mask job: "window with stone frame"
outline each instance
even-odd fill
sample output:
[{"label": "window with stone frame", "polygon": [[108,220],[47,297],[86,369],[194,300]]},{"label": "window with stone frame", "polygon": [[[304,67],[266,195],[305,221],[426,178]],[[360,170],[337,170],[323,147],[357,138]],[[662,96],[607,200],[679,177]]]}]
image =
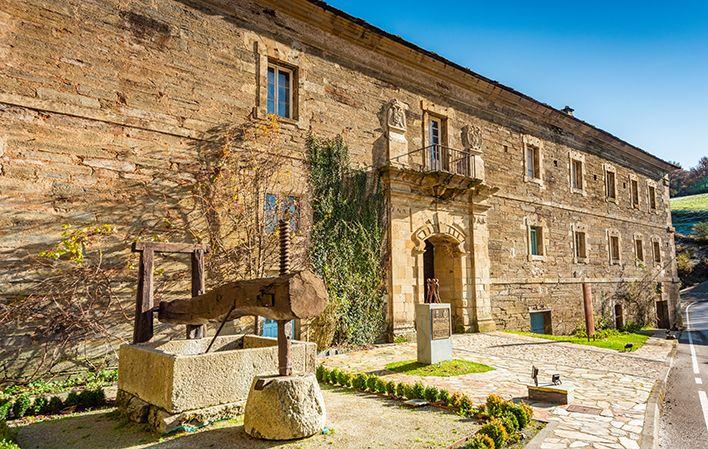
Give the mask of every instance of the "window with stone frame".
[{"label": "window with stone frame", "polygon": [[526,149],[526,176],[531,179],[540,179],[540,149],[532,145],[528,145]]},{"label": "window with stone frame", "polygon": [[605,168],[605,191],[607,200],[616,202],[617,197],[616,173],[613,167],[607,166]]},{"label": "window with stone frame", "polygon": [[524,181],[535,183],[543,187],[543,142],[538,138],[528,135],[523,135],[523,152],[524,174]]},{"label": "window with stone frame", "polygon": [[587,261],[587,250],[586,233],[582,230],[574,230],[574,247],[575,263],[583,263]]},{"label": "window with stone frame", "polygon": [[635,236],[635,257],[637,262],[641,262],[642,264],[645,260],[644,257],[643,240],[641,237]]},{"label": "window with stone frame", "polygon": [[544,256],[543,232],[543,228],[540,226],[529,226],[529,252],[530,256],[540,257]]},{"label": "window with stone frame", "polygon": [[299,208],[300,199],[295,196],[288,196],[284,198],[283,207],[283,217],[290,221],[290,227],[291,231],[296,233],[299,232],[300,226],[300,206]]},{"label": "window with stone frame", "polygon": [[621,258],[620,237],[618,231],[608,231],[608,249],[609,263],[612,265],[619,265],[621,262]]},{"label": "window with stone frame", "polygon": [[630,196],[631,204],[632,208],[639,209],[639,195],[638,180],[635,178],[630,178]]},{"label": "window with stone frame", "polygon": [[661,262],[661,248],[660,239],[656,238],[652,240],[653,258],[655,264],[660,264]]},{"label": "window with stone frame", "polygon": [[269,114],[274,114],[287,119],[296,119],[296,86],[295,82],[297,69],[273,62],[269,62],[267,69],[267,89],[266,112]]},{"label": "window with stone frame", "polygon": [[583,192],[584,188],[583,173],[583,160],[571,158],[570,168],[571,190],[574,192]]},{"label": "window with stone frame", "polygon": [[656,196],[656,190],[655,186],[651,185],[648,185],[648,197],[649,207],[652,211],[657,209]]},{"label": "window with stone frame", "polygon": [[264,200],[264,231],[268,234],[274,233],[277,227],[278,217],[278,204],[277,195],[270,193],[266,193]]}]

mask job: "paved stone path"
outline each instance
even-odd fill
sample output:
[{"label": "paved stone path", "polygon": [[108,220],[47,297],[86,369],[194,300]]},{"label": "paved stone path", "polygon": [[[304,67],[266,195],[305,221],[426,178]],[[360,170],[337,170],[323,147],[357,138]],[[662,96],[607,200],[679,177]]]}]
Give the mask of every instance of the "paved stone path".
[{"label": "paved stone path", "polygon": [[655,381],[664,375],[675,342],[658,338],[650,338],[645,346],[632,353],[621,353],[610,350],[502,333],[453,335],[454,357],[494,366],[494,371],[451,378],[411,376],[387,372],[383,367],[390,362],[416,359],[415,343],[379,346],[369,350],[352,352],[329,357],[322,360],[326,366],[344,368],[351,371],[375,373],[397,380],[411,383],[417,381],[464,393],[478,403],[484,402],[488,394],[495,393],[507,399],[526,398],[532,364],[539,368],[541,381],[550,380],[551,374],[559,373],[564,382],[575,385],[575,404],[597,408],[599,414],[569,412],[565,406],[532,403],[537,417],[558,421],[553,431],[541,444],[541,449],[638,449],[647,401]]}]

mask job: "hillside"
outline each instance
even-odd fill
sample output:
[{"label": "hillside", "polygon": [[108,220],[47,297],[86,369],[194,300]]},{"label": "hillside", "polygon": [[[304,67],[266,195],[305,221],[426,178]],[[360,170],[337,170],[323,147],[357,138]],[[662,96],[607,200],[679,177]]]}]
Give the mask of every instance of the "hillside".
[{"label": "hillside", "polygon": [[696,224],[703,221],[708,221],[708,193],[680,197],[671,199],[672,221],[674,226],[679,234],[689,235],[693,233],[692,227]]}]

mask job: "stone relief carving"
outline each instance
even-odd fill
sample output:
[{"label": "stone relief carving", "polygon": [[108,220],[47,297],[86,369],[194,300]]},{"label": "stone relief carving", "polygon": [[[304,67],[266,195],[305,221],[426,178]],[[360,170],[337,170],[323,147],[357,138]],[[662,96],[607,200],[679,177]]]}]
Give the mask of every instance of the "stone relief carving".
[{"label": "stone relief carving", "polygon": [[481,153],[483,143],[482,134],[482,130],[480,126],[476,125],[466,125],[463,129],[463,144],[465,148],[475,151],[480,151]]},{"label": "stone relief carving", "polygon": [[396,99],[392,99],[389,103],[388,112],[388,124],[390,127],[397,128],[401,130],[406,130],[407,124],[406,125],[405,107],[404,103]]}]

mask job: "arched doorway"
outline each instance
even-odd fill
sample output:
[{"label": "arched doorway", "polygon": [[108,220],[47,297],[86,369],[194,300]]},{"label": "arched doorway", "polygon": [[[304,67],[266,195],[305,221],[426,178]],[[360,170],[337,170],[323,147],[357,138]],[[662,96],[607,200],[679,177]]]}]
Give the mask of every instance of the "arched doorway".
[{"label": "arched doorway", "polygon": [[442,235],[433,235],[426,239],[423,255],[423,265],[424,297],[428,296],[427,285],[427,279],[437,278],[439,282],[439,295],[441,303],[451,303],[453,326],[455,330],[463,329],[463,320],[462,311],[463,283],[462,254],[459,250],[459,244],[449,237]]}]

